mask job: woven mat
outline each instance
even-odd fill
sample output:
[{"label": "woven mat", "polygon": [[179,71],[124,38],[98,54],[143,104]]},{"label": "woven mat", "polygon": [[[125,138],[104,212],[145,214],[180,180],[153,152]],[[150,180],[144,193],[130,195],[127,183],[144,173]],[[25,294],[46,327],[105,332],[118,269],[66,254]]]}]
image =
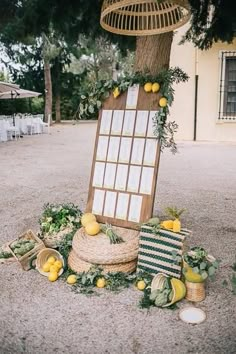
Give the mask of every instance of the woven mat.
[{"label": "woven mat", "polygon": [[[88,272],[89,270],[94,264],[87,262],[84,261],[78,257],[76,253],[72,250],[69,255],[68,260],[68,264],[70,268],[74,271],[78,273],[84,272]],[[106,265],[100,264],[99,266],[104,269],[104,273],[113,272],[118,272],[131,273],[135,271],[137,263],[136,259],[130,262],[117,264],[110,265],[104,264]]]},{"label": "woven mat", "polygon": [[114,231],[121,237],[123,238],[124,242],[119,244],[110,244],[110,240],[105,234],[101,232],[95,236],[88,236],[85,232],[85,228],[80,228],[76,233],[73,239],[72,248],[79,258],[87,262],[95,264],[111,264],[126,263],[136,259],[138,255],[139,241],[139,232],[137,231],[124,228],[117,227],[113,227]]}]

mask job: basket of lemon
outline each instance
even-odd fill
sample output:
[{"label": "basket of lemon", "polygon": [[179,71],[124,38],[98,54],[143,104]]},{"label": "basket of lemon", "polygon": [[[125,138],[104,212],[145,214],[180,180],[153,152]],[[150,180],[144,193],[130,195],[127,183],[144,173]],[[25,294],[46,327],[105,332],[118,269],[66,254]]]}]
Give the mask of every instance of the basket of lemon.
[{"label": "basket of lemon", "polygon": [[63,272],[65,264],[64,260],[61,254],[57,251],[53,249],[47,248],[46,248],[41,251],[38,254],[36,261],[36,268],[39,272],[41,274],[45,276],[47,276],[50,281],[56,281],[58,278]]}]

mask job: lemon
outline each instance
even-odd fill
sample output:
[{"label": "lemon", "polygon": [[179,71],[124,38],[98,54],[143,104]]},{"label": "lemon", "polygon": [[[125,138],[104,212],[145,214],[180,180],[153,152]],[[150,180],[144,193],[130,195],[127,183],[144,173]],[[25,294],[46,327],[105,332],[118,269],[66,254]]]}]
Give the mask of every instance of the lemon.
[{"label": "lemon", "polygon": [[58,273],[59,269],[55,264],[54,262],[54,264],[50,266],[50,273],[54,272]]},{"label": "lemon", "polygon": [[160,84],[159,83],[155,83],[153,84],[152,85],[152,91],[153,93],[157,93],[158,92],[160,88]]},{"label": "lemon", "polygon": [[74,275],[69,275],[67,278],[67,283],[70,284],[75,284],[77,281],[77,276],[73,274]]},{"label": "lemon", "polygon": [[96,286],[99,288],[104,288],[106,286],[106,282],[105,278],[101,277],[103,278],[98,278],[97,283],[96,281]]},{"label": "lemon", "polygon": [[159,101],[159,106],[162,107],[166,107],[168,102],[166,98],[164,97],[162,97]]},{"label": "lemon", "polygon": [[50,270],[51,264],[47,262],[43,265],[42,269],[44,273],[45,272],[49,272]]},{"label": "lemon", "polygon": [[119,88],[117,87],[116,87],[113,92],[114,99],[115,98],[117,98],[120,94]]},{"label": "lemon", "polygon": [[185,265],[185,271],[184,276],[187,281],[194,283],[200,283],[204,281],[204,280],[200,274],[194,272],[191,267],[187,266],[187,268]]},{"label": "lemon", "polygon": [[96,220],[95,214],[94,216],[92,213],[87,213],[83,214],[83,215],[81,219],[81,223],[84,228],[88,222],[89,223],[93,221],[97,221]]},{"label": "lemon", "polygon": [[47,263],[52,264],[50,265],[54,264],[54,263],[56,260],[54,256],[50,256],[47,260]]},{"label": "lemon", "polygon": [[58,273],[56,272],[50,272],[48,276],[48,280],[52,282],[56,281],[58,278]]},{"label": "lemon", "polygon": [[152,83],[149,82],[145,84],[144,87],[144,91],[147,92],[147,93],[152,91]]},{"label": "lemon", "polygon": [[144,290],[146,288],[146,284],[143,280],[139,280],[141,281],[138,281],[136,285],[139,290]]},{"label": "lemon", "polygon": [[54,266],[55,266],[60,270],[63,266],[63,265],[62,261],[58,260],[56,260],[54,264]]},{"label": "lemon", "polygon": [[91,236],[94,236],[98,234],[100,230],[100,225],[96,221],[92,221],[94,222],[88,223],[86,224],[85,229],[86,233]]}]

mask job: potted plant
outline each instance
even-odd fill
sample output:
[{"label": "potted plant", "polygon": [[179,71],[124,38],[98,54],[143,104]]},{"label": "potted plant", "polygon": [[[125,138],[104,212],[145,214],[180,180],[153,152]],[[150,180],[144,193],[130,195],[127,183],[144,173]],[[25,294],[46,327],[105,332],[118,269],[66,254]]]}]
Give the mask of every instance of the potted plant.
[{"label": "potted plant", "polygon": [[214,276],[217,269],[219,265],[219,263],[213,256],[209,255],[207,251],[203,248],[198,246],[191,248],[192,249],[184,254],[183,257],[183,274],[184,274],[187,291],[187,295],[186,298],[191,301],[202,301],[205,297],[205,281],[208,277],[211,278]]}]

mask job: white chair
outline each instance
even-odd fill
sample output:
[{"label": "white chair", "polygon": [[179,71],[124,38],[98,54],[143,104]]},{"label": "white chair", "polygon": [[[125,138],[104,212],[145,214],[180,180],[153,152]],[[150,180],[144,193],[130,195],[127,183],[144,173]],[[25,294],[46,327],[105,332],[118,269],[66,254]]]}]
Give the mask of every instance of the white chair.
[{"label": "white chair", "polygon": [[11,126],[9,120],[6,120],[5,122],[5,126],[7,133],[8,138],[9,136],[9,140],[12,140],[14,136],[15,140],[17,140],[19,137],[20,139],[20,133],[19,129],[15,126]]},{"label": "white chair", "polygon": [[0,142],[6,142],[8,140],[8,136],[7,131],[5,127],[5,120],[1,119],[0,120]]},{"label": "white chair", "polygon": [[44,121],[40,118],[43,131],[43,133],[45,133],[49,134],[50,132],[50,126],[51,118],[51,114],[48,114],[48,120],[47,124],[46,122],[42,122]]}]

